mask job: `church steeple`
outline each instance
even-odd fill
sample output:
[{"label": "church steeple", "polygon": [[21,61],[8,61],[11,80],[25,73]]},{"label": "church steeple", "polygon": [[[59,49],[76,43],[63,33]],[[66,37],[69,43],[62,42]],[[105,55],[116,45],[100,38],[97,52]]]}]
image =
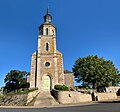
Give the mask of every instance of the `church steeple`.
[{"label": "church steeple", "polygon": [[49,13],[49,9],[47,7],[46,15],[44,17],[44,22],[47,23],[51,23],[52,21],[52,17]]},{"label": "church steeple", "polygon": [[[63,62],[63,60],[62,53],[59,52],[56,47],[56,28],[52,23],[52,17],[49,13],[49,12],[48,8],[47,11],[44,17],[44,22],[39,28],[40,32],[38,38],[38,48],[36,52],[32,54],[31,71],[31,75],[29,76],[30,88],[37,87],[38,87],[39,90],[44,92],[45,91],[51,91],[49,90],[54,89],[54,86],[60,84],[66,84],[68,83],[68,86],[72,87],[74,86],[71,86],[72,81],[70,76],[69,74],[70,84],[67,81],[65,83],[66,76],[65,78],[63,77],[68,75],[64,75]],[[72,73],[71,76],[73,76]]]},{"label": "church steeple", "polygon": [[56,36],[56,28],[52,23],[52,17],[50,13],[49,14],[49,10],[48,7],[45,15],[44,18],[44,23],[41,25],[40,25],[39,29],[40,33],[38,34],[43,35],[51,36],[49,35],[53,36]]}]

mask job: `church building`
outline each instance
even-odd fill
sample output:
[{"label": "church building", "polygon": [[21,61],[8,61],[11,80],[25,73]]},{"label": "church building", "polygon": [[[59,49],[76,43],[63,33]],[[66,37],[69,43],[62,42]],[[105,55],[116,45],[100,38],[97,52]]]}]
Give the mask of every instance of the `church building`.
[{"label": "church building", "polygon": [[52,23],[52,16],[50,15],[48,9],[44,17],[44,22],[39,28],[38,43],[38,47],[37,51],[32,54],[31,67],[31,72],[27,79],[30,84],[30,88],[38,87],[38,89],[43,90],[49,90],[53,89],[55,85],[60,84],[64,84],[68,86],[69,87],[74,87],[74,82],[73,73],[70,72],[66,70],[64,70],[63,63],[63,58],[62,53],[57,50],[56,45],[56,28]]}]

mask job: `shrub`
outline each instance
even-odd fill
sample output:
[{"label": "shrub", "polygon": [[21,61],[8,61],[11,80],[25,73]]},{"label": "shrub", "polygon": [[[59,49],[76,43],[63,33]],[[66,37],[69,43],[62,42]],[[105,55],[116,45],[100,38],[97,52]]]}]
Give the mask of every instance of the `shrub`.
[{"label": "shrub", "polygon": [[70,89],[65,85],[55,85],[54,89],[55,88],[57,90],[68,91]]}]

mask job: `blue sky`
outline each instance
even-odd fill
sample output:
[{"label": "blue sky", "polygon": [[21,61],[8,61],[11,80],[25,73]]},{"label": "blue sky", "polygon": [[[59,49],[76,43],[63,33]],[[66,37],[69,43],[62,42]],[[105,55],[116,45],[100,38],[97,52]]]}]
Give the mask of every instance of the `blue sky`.
[{"label": "blue sky", "polygon": [[115,66],[120,70],[120,31],[120,0],[1,0],[0,3],[0,61],[0,87],[4,85],[4,79],[6,75],[10,70],[15,69],[21,70],[30,71],[31,61],[31,55],[37,48],[37,39],[39,32],[38,27],[43,21],[43,17],[49,4],[50,8],[50,12],[53,17],[53,23],[57,28],[57,49],[63,53],[64,61],[64,67],[69,70],[72,70],[73,65],[75,61],[78,57],[85,57],[89,55],[98,55],[99,57],[103,57],[108,60],[109,59],[114,62]]}]

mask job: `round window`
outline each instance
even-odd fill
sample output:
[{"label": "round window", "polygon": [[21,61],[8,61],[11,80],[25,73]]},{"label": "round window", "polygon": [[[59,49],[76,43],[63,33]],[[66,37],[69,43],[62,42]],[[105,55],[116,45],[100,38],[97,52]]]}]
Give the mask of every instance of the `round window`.
[{"label": "round window", "polygon": [[46,67],[49,67],[50,65],[49,61],[48,63],[47,61],[45,64]]}]

